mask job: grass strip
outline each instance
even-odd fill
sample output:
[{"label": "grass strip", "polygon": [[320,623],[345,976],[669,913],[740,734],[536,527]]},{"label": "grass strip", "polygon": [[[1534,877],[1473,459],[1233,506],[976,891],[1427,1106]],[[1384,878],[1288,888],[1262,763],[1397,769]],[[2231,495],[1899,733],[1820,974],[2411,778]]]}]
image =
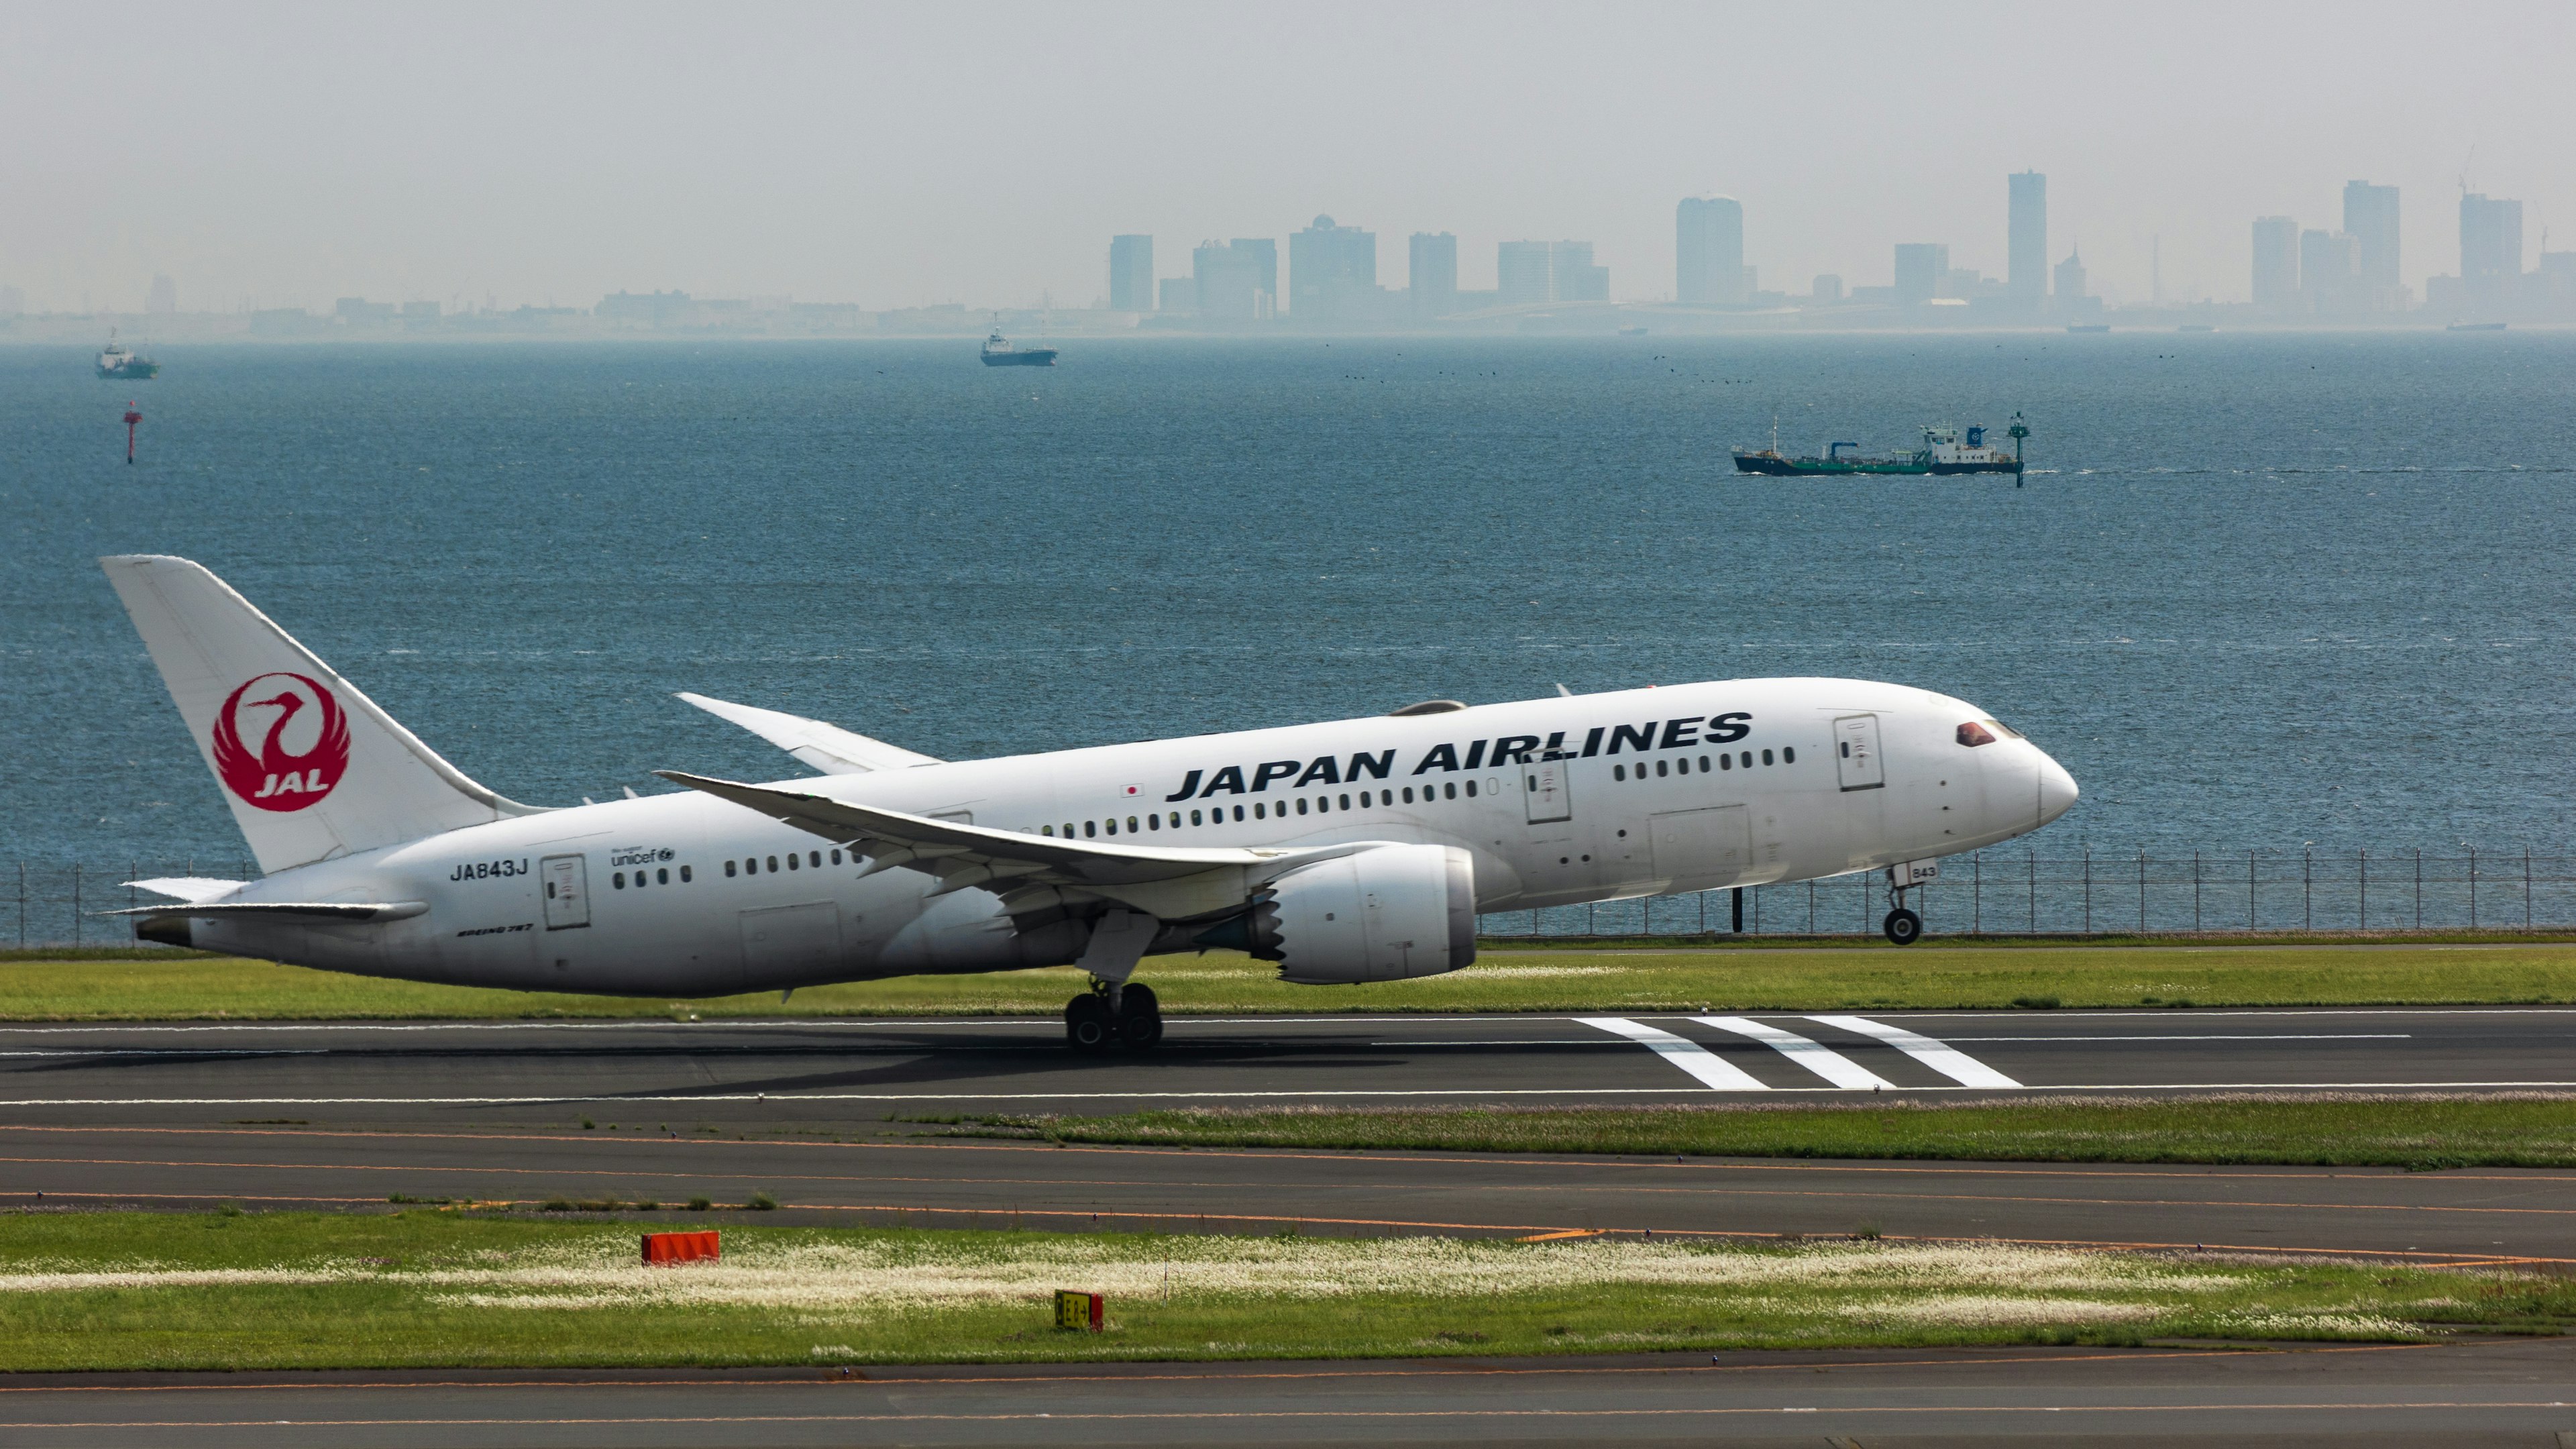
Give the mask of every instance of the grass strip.
[{"label": "grass strip", "polygon": [[[578,1223],[417,1211],[397,1214],[16,1214],[0,1233],[0,1371],[705,1365],[1526,1354],[1649,1349],[2130,1342],[2179,1337],[2388,1341],[2424,1337],[2449,1324],[2546,1332],[2576,1321],[2576,1283],[2518,1272],[1865,1241],[1760,1246],[1596,1237],[1544,1242],[724,1227],[721,1260],[675,1267],[641,1266],[634,1232]],[[1050,1294],[1059,1287],[1107,1294],[1107,1332],[1054,1330]]]},{"label": "grass strip", "polygon": [[[1840,1010],[2261,1005],[2540,1004],[2576,1002],[2576,944],[2520,941],[2494,944],[2090,946],[1956,943],[1911,951],[1847,946],[1775,949],[1539,948],[1492,950],[1468,970],[1422,980],[1333,988],[1286,986],[1270,965],[1229,953],[1151,958],[1139,970],[1170,1014],[1283,1012],[1446,1013],[1725,1010]],[[377,979],[255,961],[172,955],[139,958],[0,960],[0,1020],[664,1018],[788,1016],[1055,1015],[1084,982],[1071,968],[956,976],[919,976],[800,989],[789,1002],[769,993],[689,1001],[507,991]]]},{"label": "grass strip", "polygon": [[2576,1167],[2576,1094],[2517,1093],[2490,1096],[2245,1093],[2186,1098],[2075,1097],[1946,1104],[1901,1100],[1841,1105],[1731,1104],[1617,1107],[1190,1108],[1104,1116],[1002,1115],[912,1119],[948,1124],[959,1133],[1091,1143],[1327,1149],[1394,1149],[1492,1152],[2012,1161],[2386,1166],[2420,1170],[2462,1167]]}]

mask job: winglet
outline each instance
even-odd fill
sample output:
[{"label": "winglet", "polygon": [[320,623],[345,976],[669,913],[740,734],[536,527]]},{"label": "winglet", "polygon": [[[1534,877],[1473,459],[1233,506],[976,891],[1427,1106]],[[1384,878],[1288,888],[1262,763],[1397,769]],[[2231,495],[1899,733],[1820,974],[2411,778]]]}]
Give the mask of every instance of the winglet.
[{"label": "winglet", "polygon": [[782,748],[808,766],[824,774],[847,774],[899,769],[941,763],[938,759],[911,751],[819,721],[781,712],[729,702],[683,691],[677,698],[737,725]]}]

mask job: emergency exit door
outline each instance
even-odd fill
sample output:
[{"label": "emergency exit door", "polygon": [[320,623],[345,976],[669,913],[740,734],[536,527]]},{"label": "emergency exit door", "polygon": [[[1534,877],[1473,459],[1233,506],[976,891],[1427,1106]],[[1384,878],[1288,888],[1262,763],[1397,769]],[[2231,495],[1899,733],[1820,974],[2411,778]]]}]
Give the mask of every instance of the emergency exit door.
[{"label": "emergency exit door", "polygon": [[1571,814],[1568,762],[1561,760],[1525,762],[1518,766],[1524,777],[1523,781],[1527,822],[1535,824],[1567,821]]},{"label": "emergency exit door", "polygon": [[548,930],[585,927],[590,924],[587,901],[585,856],[561,855],[542,858],[540,872],[542,886],[544,919]]},{"label": "emergency exit door", "polygon": [[1838,776],[1841,790],[1846,792],[1884,787],[1884,782],[1879,743],[1878,721],[1874,713],[1839,717],[1835,722]]}]

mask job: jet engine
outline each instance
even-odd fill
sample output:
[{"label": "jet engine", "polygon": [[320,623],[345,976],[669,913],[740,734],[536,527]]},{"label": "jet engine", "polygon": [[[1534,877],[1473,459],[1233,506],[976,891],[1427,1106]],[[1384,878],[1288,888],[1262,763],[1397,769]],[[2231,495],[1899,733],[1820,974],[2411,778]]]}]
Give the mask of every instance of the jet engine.
[{"label": "jet engine", "polygon": [[1472,859],[1464,849],[1434,845],[1388,845],[1298,868],[1273,880],[1243,924],[1252,956],[1281,963],[1281,980],[1304,984],[1345,984],[1421,977],[1460,969],[1474,960],[1476,919]]}]

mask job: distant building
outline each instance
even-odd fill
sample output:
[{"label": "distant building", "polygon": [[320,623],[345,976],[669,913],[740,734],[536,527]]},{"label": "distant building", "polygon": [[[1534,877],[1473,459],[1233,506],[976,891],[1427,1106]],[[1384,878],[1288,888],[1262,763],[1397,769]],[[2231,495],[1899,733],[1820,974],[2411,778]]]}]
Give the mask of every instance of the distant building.
[{"label": "distant building", "polygon": [[1894,251],[1894,283],[1897,301],[1907,304],[1919,304],[1941,295],[1950,270],[1947,245],[1935,243],[1896,244]]},{"label": "distant building", "polygon": [[1553,244],[1533,241],[1500,242],[1497,255],[1497,302],[1505,306],[1542,304],[1553,300],[1551,253]]},{"label": "distant building", "polygon": [[1567,241],[1553,244],[1551,251],[1551,281],[1553,300],[1561,302],[1606,302],[1610,299],[1607,268],[1593,264],[1593,243]]},{"label": "distant building", "polygon": [[1410,236],[1408,248],[1408,283],[1410,310],[1418,318],[1446,316],[1458,311],[1457,242],[1453,233],[1417,233]]},{"label": "distant building", "polygon": [[145,310],[148,314],[174,314],[178,311],[174,279],[165,274],[156,274],[152,279],[148,292]]},{"label": "distant building", "polygon": [[1163,278],[1158,284],[1157,311],[1173,314],[1194,314],[1197,308],[1197,282],[1195,277]]},{"label": "distant building", "polygon": [[1741,305],[1752,291],[1743,259],[1743,211],[1736,199],[1720,197],[1682,199],[1677,210],[1677,258],[1676,299],[1683,304]]},{"label": "distant building", "polygon": [[2399,188],[2349,180],[2343,192],[2343,231],[2355,240],[2358,302],[2369,311],[2395,311],[2404,304],[2405,289],[2401,280]]},{"label": "distant building", "polygon": [[1844,300],[1844,285],[1842,277],[1835,274],[1820,274],[1814,278],[1811,290],[1812,299],[1819,303],[1834,304]]},{"label": "distant building", "polygon": [[1204,321],[1243,322],[1269,319],[1277,314],[1277,252],[1275,240],[1237,238],[1228,243],[1204,242],[1193,252],[1197,296],[1195,311]]},{"label": "distant building", "polygon": [[1122,234],[1113,237],[1109,254],[1109,304],[1111,311],[1152,311],[1155,302],[1154,291],[1153,240],[1149,234]]},{"label": "distant building", "polygon": [[1376,287],[1376,236],[1370,231],[1337,225],[1330,215],[1318,215],[1309,227],[1290,237],[1290,315],[1302,321],[1349,321],[1364,318],[1374,310]]},{"label": "distant building", "polygon": [[2523,206],[2519,200],[2491,199],[2481,194],[2464,193],[2460,203],[2460,274],[2462,290],[2469,305],[2492,310],[2503,309],[2515,300],[2522,274]]},{"label": "distant building", "polygon": [[687,320],[696,305],[689,293],[676,290],[636,294],[624,291],[605,297],[593,308],[593,316],[599,320],[628,326],[651,327],[675,326]]},{"label": "distant building", "polygon": [[335,300],[334,316],[343,326],[379,326],[390,322],[397,313],[393,303],[379,303],[356,297],[345,297]]},{"label": "distant building", "polygon": [[434,300],[417,300],[404,303],[399,312],[406,327],[422,327],[436,324],[441,319],[442,311],[441,304]]},{"label": "distant building", "polygon": [[2299,228],[2294,218],[2283,216],[2255,218],[2252,231],[2252,300],[2257,307],[2278,310],[2294,310],[2299,303]]},{"label": "distant building", "polygon": [[2058,315],[2070,319],[2079,319],[2094,315],[2100,311],[2099,300],[2091,297],[2088,291],[2087,270],[2081,260],[2079,246],[2054,268],[2053,302]]},{"label": "distant building", "polygon": [[2008,258],[2006,288],[2014,302],[2036,314],[2041,308],[2048,293],[2047,234],[2047,177],[2041,173],[2026,171],[2008,176]]},{"label": "distant building", "polygon": [[2331,233],[2318,229],[2302,230],[2299,241],[2300,294],[2305,310],[2318,315],[2338,315],[2353,311],[2359,275],[2357,239],[2346,233]]}]

